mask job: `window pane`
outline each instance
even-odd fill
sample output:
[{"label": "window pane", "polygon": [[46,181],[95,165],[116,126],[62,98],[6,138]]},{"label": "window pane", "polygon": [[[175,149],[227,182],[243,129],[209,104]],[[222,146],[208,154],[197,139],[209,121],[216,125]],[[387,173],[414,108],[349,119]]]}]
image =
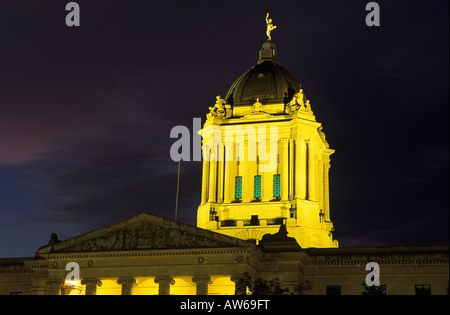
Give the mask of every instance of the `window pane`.
[{"label": "window pane", "polygon": [[429,285],[415,285],[415,294],[418,295],[431,295],[431,286]]},{"label": "window pane", "polygon": [[254,198],[261,198],[261,177],[260,175],[256,175],[254,178]]},{"label": "window pane", "polygon": [[242,177],[240,176],[236,176],[235,179],[235,199],[242,199]]},{"label": "window pane", "polygon": [[281,196],[280,191],[280,176],[279,174],[275,174],[273,177],[273,197],[275,198],[279,198]]}]

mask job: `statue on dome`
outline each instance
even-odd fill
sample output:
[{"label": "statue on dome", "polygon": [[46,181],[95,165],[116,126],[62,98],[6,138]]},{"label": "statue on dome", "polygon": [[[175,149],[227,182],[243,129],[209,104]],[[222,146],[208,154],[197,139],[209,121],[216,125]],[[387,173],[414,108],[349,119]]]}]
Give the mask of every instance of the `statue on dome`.
[{"label": "statue on dome", "polygon": [[226,101],[222,99],[220,95],[218,96],[216,96],[216,102],[214,106],[215,107],[209,107],[210,113],[208,114],[208,118],[214,116],[221,117],[221,118],[225,116],[225,113]]},{"label": "statue on dome", "polygon": [[266,34],[268,38],[268,41],[272,40],[271,39],[271,31],[277,28],[277,26],[274,26],[272,23],[272,19],[269,19],[269,13],[267,13],[266,17],[267,29]]},{"label": "statue on dome", "polygon": [[290,106],[294,111],[299,110],[303,110],[305,109],[304,98],[303,89],[300,89],[298,93],[295,94],[290,102]]},{"label": "statue on dome", "polygon": [[312,113],[311,104],[310,106],[310,102],[308,99],[305,104],[305,111],[310,112]]},{"label": "statue on dome", "polygon": [[300,89],[298,93],[297,93],[293,96],[291,101],[288,103],[291,112],[296,111],[304,111],[309,113],[313,113],[311,107],[310,102],[305,96],[303,92],[303,89]]}]

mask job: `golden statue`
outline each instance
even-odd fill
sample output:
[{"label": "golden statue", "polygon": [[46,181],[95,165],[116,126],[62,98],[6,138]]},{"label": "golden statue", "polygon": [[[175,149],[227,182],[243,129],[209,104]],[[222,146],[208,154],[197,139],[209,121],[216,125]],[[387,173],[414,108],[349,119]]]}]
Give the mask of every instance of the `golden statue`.
[{"label": "golden statue", "polygon": [[216,96],[216,102],[214,106],[215,107],[209,107],[210,113],[211,115],[209,116],[214,116],[223,117],[225,114],[226,101],[221,98],[221,96]]},{"label": "golden statue", "polygon": [[274,26],[272,23],[272,19],[269,19],[269,13],[267,13],[266,17],[267,29],[266,34],[268,38],[269,42],[271,39],[271,34],[270,36],[271,31],[277,28],[277,26]]}]

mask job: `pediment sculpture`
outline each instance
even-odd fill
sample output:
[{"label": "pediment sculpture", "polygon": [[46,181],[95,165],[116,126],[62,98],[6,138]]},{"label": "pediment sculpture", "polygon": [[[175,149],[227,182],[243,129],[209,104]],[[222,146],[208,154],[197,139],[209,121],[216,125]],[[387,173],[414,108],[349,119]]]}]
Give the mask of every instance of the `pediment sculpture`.
[{"label": "pediment sculpture", "polygon": [[135,250],[156,249],[175,249],[200,248],[240,246],[234,239],[229,237],[178,222],[154,216],[148,215],[151,219],[149,220],[134,220],[129,225],[122,221],[122,224],[116,224],[116,228],[112,227],[102,228],[68,240],[60,242],[51,246],[51,248],[44,248],[42,252],[82,252],[105,251]]}]

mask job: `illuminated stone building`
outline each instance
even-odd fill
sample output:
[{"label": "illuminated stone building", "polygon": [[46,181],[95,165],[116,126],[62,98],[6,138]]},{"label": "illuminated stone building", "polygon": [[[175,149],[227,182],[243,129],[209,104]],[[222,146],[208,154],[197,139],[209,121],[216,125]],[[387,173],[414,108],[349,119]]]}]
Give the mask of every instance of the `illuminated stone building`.
[{"label": "illuminated stone building", "polygon": [[329,205],[329,181],[330,155],[334,152],[328,145],[320,123],[316,121],[310,103],[296,79],[279,63],[275,45],[272,41],[266,41],[260,51],[257,65],[252,68],[236,80],[223,101],[218,95],[216,105],[211,108],[201,133],[203,137],[203,152],[206,157],[203,162],[202,197],[197,218],[197,227],[244,239],[252,239],[258,241],[267,233],[276,233],[281,223],[286,224],[290,236],[294,237],[302,248],[315,247],[338,247],[338,243],[334,238]]},{"label": "illuminated stone building", "polygon": [[[239,284],[245,273],[254,279],[279,280],[280,286],[295,294],[297,287],[304,287],[303,294],[327,294],[360,295],[364,290],[363,284],[367,275],[366,264],[376,262],[380,268],[380,280],[387,294],[448,294],[448,246],[374,248],[338,248],[330,218],[328,175],[332,150],[328,145],[320,123],[316,122],[311,106],[299,84],[289,72],[279,65],[274,43],[266,40],[261,49],[258,64],[235,81],[224,100],[218,97],[202,130],[204,154],[201,203],[198,209],[197,227],[144,213],[63,241],[53,234],[48,243],[37,250],[34,257],[0,259],[0,294],[71,295],[147,295],[168,294],[209,295],[246,294],[246,289]],[[80,271],[67,279],[68,275],[76,270],[76,265]],[[243,132],[239,141],[239,127]]]},{"label": "illuminated stone building", "polygon": [[[245,289],[238,285],[245,272],[254,279],[279,280],[280,286],[295,294],[297,287],[307,283],[311,285],[303,294],[323,295],[327,294],[360,295],[364,291],[363,284],[368,273],[365,269],[368,262],[377,262],[380,267],[380,279],[388,295],[397,294],[448,294],[448,246],[432,247],[352,248],[300,248],[294,238],[287,237],[284,225],[276,234],[266,235],[258,244],[144,213],[128,219],[63,241],[53,235],[48,244],[40,248],[34,257],[0,259],[0,295],[26,294],[41,295],[154,295],[162,294],[187,295],[222,295],[245,294]],[[79,266],[79,279],[66,278],[72,271],[73,262]]]}]

